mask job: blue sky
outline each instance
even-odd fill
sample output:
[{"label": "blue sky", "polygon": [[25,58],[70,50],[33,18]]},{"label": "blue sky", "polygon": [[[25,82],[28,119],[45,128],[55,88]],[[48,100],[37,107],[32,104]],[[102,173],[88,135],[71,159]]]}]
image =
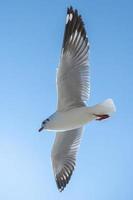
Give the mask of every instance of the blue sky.
[{"label": "blue sky", "polygon": [[[132,188],[133,182],[133,122],[132,118],[133,108],[132,104],[133,100],[133,95],[132,90],[133,80],[132,76],[133,72],[133,29],[132,24],[133,14],[132,10],[133,4],[132,0],[97,0],[93,1],[87,0],[78,1],[74,0],[60,0],[50,1],[34,0],[13,1],[6,0],[0,2],[0,95],[0,191],[0,199],[5,200],[42,200],[46,199],[51,200],[66,200],[75,198],[77,200],[85,199],[94,200],[133,200],[133,194]],[[56,68],[58,64],[63,37],[66,7],[72,5],[82,14],[88,34],[91,47],[90,55],[91,83],[91,97],[89,103],[90,105],[100,102],[109,97],[113,98],[117,107],[117,112],[111,119],[103,122],[93,122],[86,127],[78,156],[76,169],[69,184],[63,193],[59,193],[56,187],[51,166],[50,154],[54,137],[54,133],[43,132],[41,135],[37,131],[40,126],[40,122],[56,110],[56,91],[55,80]]]}]

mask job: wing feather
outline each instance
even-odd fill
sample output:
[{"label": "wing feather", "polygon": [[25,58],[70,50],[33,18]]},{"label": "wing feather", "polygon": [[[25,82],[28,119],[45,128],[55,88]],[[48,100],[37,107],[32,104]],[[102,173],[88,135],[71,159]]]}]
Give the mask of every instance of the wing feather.
[{"label": "wing feather", "polygon": [[56,134],[55,140],[53,146],[51,155],[53,168],[54,174],[58,189],[61,191],[65,188],[69,181],[74,170],[76,162],[76,156],[78,148],[79,148],[82,131],[83,128],[78,128],[80,129],[74,129],[74,130],[57,133]]},{"label": "wing feather", "polygon": [[88,100],[90,92],[89,74],[88,59],[88,52],[89,48],[88,39],[86,33],[86,32],[82,18],[78,13],[78,11],[73,9],[71,6],[67,11],[67,18],[66,22],[63,42],[60,63],[58,68],[57,77],[58,102],[57,109],[60,111],[62,111],[70,109],[74,107],[85,106],[85,102]]}]

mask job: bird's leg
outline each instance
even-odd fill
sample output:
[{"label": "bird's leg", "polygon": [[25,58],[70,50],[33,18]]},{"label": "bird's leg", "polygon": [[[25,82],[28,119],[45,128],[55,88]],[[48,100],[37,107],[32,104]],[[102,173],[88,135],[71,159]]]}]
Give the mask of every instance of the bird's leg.
[{"label": "bird's leg", "polygon": [[93,114],[97,117],[99,117],[95,119],[99,121],[106,119],[110,117],[108,114],[99,115],[95,114]]}]

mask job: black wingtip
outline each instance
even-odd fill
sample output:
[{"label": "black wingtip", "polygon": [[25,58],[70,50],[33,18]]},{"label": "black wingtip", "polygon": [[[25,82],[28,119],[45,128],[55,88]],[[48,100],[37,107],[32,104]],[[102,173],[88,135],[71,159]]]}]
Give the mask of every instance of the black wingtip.
[{"label": "black wingtip", "polygon": [[67,7],[67,14],[69,14],[69,7]]},{"label": "black wingtip", "polygon": [[59,192],[62,192],[66,186],[69,182],[73,173],[75,166],[75,162],[71,163],[69,161],[69,164],[65,164],[63,169],[62,169],[60,173],[57,174],[55,180],[56,178],[57,189],[58,187]]},{"label": "black wingtip", "polygon": [[70,14],[71,13],[77,16],[79,15],[80,18],[82,16],[78,14],[78,10],[73,8],[73,6],[69,5],[71,6],[67,7],[67,14]]},{"label": "black wingtip", "polygon": [[[66,22],[64,34],[63,43],[62,48],[64,52],[65,50],[70,42],[70,40],[69,42],[71,36],[75,33],[76,29],[78,32],[79,33],[81,33],[81,35],[83,38],[85,40],[87,36],[86,37],[86,32],[83,20],[81,15],[79,14],[77,9],[75,9],[70,5],[67,9],[67,13]],[[78,38],[77,36],[76,40]]]},{"label": "black wingtip", "polygon": [[73,9],[73,7],[71,5],[68,7],[69,11],[72,11]]},{"label": "black wingtip", "polygon": [[74,11],[72,6],[70,6],[70,12],[73,12]]},{"label": "black wingtip", "polygon": [[73,8],[73,6],[71,4],[68,8],[67,6],[67,14],[73,13],[77,13],[78,15],[78,10]]}]

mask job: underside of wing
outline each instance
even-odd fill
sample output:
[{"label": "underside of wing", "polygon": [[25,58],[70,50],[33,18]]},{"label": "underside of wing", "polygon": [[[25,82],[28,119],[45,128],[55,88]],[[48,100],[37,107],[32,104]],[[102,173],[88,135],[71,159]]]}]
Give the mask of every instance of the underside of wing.
[{"label": "underside of wing", "polygon": [[84,25],[81,15],[79,15],[77,10],[73,10],[72,6],[67,11],[66,23],[65,28],[63,43],[61,57],[59,66],[57,74],[57,78],[58,100],[58,110],[67,110],[73,107],[84,106],[86,101],[88,100],[90,92],[89,76],[88,57],[88,52],[89,46],[85,28]]},{"label": "underside of wing", "polygon": [[59,191],[61,191],[65,188],[69,181],[73,172],[75,166],[76,160],[76,156],[78,148],[80,144],[80,141],[83,127],[78,129],[76,129],[68,131],[56,133],[56,135],[52,150],[51,156],[53,169],[55,178]]}]

